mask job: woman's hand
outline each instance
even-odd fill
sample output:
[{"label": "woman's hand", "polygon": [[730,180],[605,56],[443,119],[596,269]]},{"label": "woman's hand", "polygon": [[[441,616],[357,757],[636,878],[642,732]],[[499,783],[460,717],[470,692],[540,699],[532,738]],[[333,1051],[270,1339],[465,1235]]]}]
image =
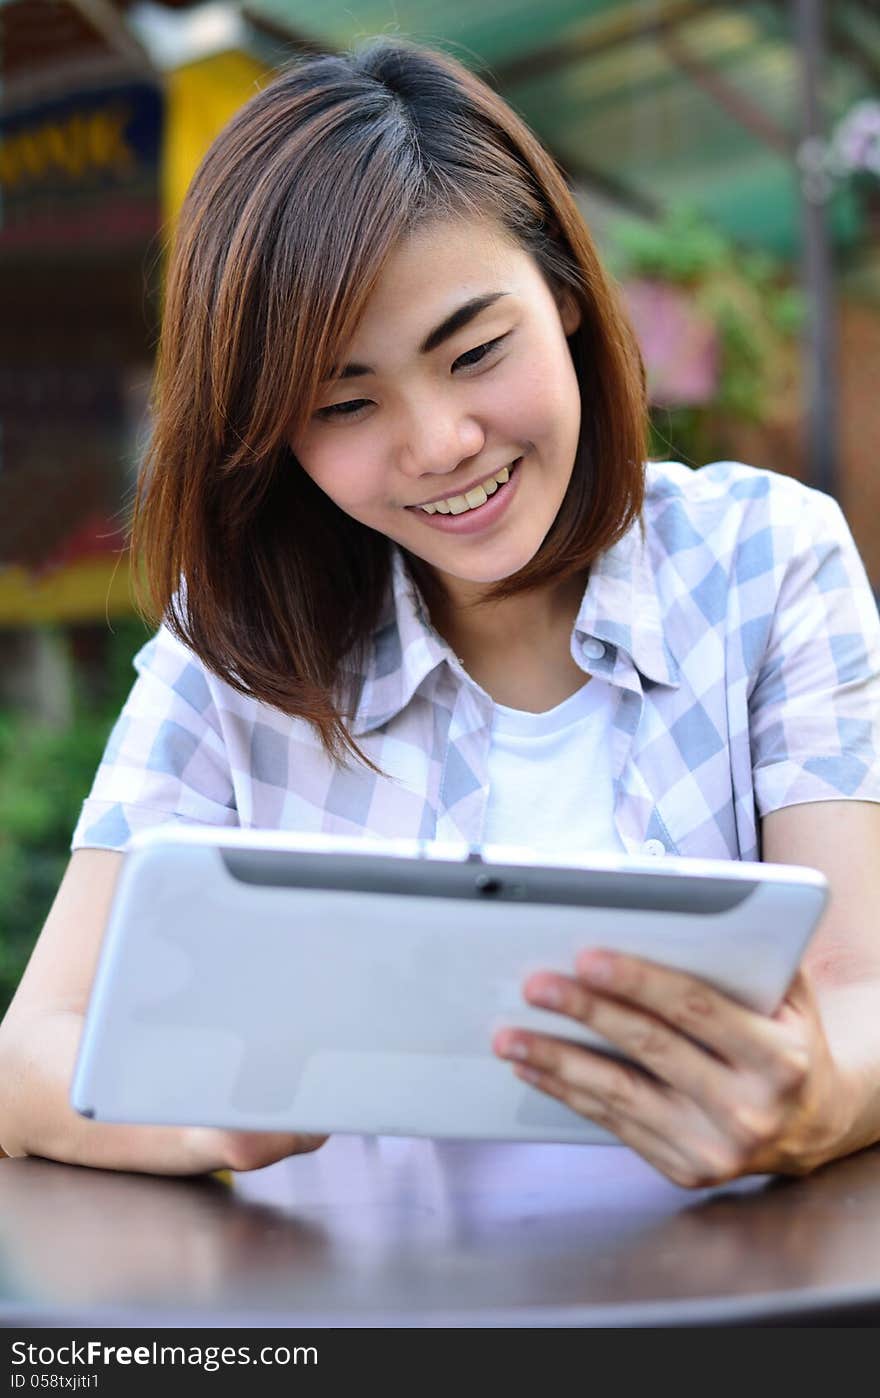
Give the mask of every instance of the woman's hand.
[{"label": "woman's hand", "polygon": [[203,1173],[227,1169],[239,1172],[258,1170],[290,1156],[312,1152],[324,1144],[329,1136],[301,1133],[230,1131],[213,1128],[180,1128],[180,1156],[168,1173]]},{"label": "woman's hand", "polygon": [[752,1012],[693,977],[644,960],[592,950],[579,956],[573,978],[543,972],[532,975],[523,985],[526,1000],[590,1027],[634,1062],[625,1064],[567,1040],[507,1027],[494,1035],[493,1048],[498,1056],[513,1060],[517,1075],[615,1134],[674,1182],[685,1187],[707,1187],[752,1173],[805,1173],[839,1154],[854,1110],[847,1086],[833,1061],[810,980],[801,970],[778,1012],[771,1018]]}]

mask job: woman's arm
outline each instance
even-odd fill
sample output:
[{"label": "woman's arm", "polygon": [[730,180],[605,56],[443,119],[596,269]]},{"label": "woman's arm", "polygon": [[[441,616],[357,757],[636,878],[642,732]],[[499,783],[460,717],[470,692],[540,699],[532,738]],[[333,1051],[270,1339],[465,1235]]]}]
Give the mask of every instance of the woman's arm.
[{"label": "woman's arm", "polygon": [[229,1132],[208,1128],[137,1126],[93,1122],[79,1115],[69,1104],[69,1092],[89,994],[122,855],[112,851],[85,849],[75,851],[15,996],[0,1027],[0,1146],[8,1156],[36,1155],[82,1165],[167,1174],[204,1173],[218,1168],[257,1169],[285,1156],[317,1148],[326,1137],[275,1133]]},{"label": "woman's arm", "polygon": [[763,829],[765,860],[820,868],[829,880],[831,900],[803,965],[779,1011],[771,1018],[753,1013],[694,978],[636,958],[588,951],[578,961],[572,978],[536,972],[524,985],[526,999],[590,1026],[634,1061],[624,1064],[565,1040],[518,1030],[500,1030],[493,1041],[498,1056],[513,1059],[517,1075],[610,1130],[680,1185],[707,1186],[752,1173],[802,1173],[880,1139],[880,804],[836,800],[792,806],[766,817]]},{"label": "woman's arm", "polygon": [[812,984],[837,1074],[850,1106],[851,1124],[846,1136],[835,1144],[834,1157],[880,1141],[880,803],[830,800],[782,808],[767,815],[762,824],[763,859],[768,862],[800,864],[819,869],[829,879],[830,899],[826,913],[805,957],[804,970]]}]

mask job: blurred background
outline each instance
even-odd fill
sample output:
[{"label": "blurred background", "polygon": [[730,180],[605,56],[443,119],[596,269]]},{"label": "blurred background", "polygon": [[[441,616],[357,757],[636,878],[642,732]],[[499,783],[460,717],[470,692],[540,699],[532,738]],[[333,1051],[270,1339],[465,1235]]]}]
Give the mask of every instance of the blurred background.
[{"label": "blurred background", "polygon": [[149,635],[132,606],[124,537],[139,454],[149,428],[146,405],[156,344],[164,252],[187,184],[204,150],[235,110],[296,52],[342,48],[371,35],[396,33],[447,49],[495,85],[560,161],[607,262],[622,284],[646,357],[653,408],[653,455],[698,464],[728,456],[792,475],[840,499],[875,588],[880,587],[880,9],[878,0],[767,0],[763,3],[665,0],[263,0],[195,5],[118,0],[0,0],[0,1013],[11,995],[62,876],[72,830],[112,724],[133,680],[131,657]]}]

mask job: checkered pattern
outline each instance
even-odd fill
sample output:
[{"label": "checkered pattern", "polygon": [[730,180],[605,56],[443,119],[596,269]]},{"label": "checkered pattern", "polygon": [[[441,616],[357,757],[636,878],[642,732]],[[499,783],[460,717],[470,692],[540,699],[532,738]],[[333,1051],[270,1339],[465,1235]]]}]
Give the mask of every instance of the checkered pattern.
[{"label": "checkered pattern", "polygon": [[[615,823],[626,850],[663,849],[674,855],[760,859],[759,817],[786,804],[841,798],[880,801],[880,621],[864,568],[841,510],[831,498],[783,476],[724,461],[695,472],[677,463],[649,463],[643,530],[637,525],[594,566],[572,633],[572,654],[580,667],[607,680],[616,692],[612,731]],[[138,678],[113,732],[70,845],[123,849],[131,833],[159,822],[178,821],[351,834],[367,837],[405,836],[480,843],[487,802],[492,700],[468,675],[431,625],[397,548],[393,549],[393,588],[376,634],[351,731],[387,776],[380,778],[358,764],[339,771],[326,757],[310,725],[238,694],[209,672],[163,627],[134,659]],[[590,773],[584,771],[584,799],[590,799]]]}]

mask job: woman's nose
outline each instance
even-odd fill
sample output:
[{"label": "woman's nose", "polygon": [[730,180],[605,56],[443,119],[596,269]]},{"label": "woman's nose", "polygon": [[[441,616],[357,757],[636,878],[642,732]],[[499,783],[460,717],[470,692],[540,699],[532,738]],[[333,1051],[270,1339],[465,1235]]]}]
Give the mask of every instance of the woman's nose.
[{"label": "woman's nose", "polygon": [[414,476],[451,473],[465,460],[479,454],[485,443],[485,433],[473,416],[462,409],[461,405],[441,404],[435,399],[409,413],[404,429],[400,450],[400,464],[403,471]]}]

